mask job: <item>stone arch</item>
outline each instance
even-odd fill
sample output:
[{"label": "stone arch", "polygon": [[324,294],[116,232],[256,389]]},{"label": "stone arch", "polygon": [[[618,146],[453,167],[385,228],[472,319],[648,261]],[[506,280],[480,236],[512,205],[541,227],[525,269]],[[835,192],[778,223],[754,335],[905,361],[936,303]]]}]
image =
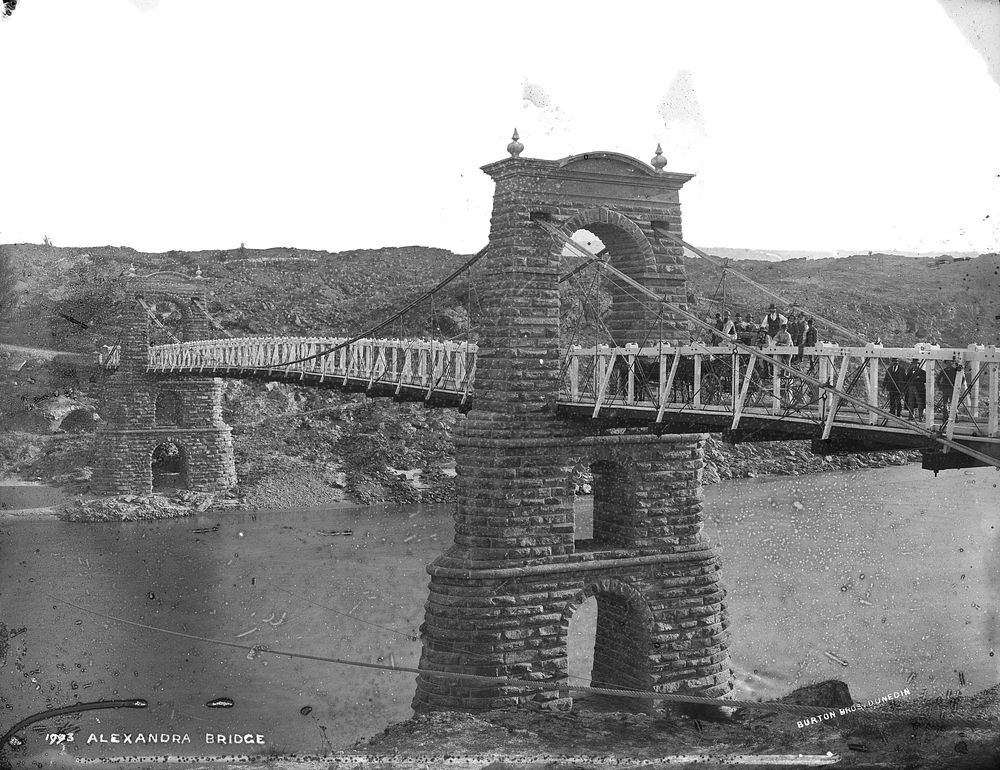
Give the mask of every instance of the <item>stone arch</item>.
[{"label": "stone arch", "polygon": [[[190,472],[189,461],[189,453],[185,444],[171,437],[165,439],[154,446],[149,455],[151,481],[152,491],[168,489],[188,488]],[[171,449],[176,447],[176,452]]]},{"label": "stone arch", "polygon": [[[180,316],[179,322],[168,326],[169,330],[181,343],[195,338],[192,334],[194,316],[190,300],[186,300],[181,296],[171,292],[159,290],[136,295],[138,299],[143,300],[157,311],[158,307],[167,304],[175,308]],[[147,319],[146,323],[149,335],[154,336],[163,336],[162,331],[158,325],[152,323]],[[160,342],[174,342],[170,339],[164,339]]]},{"label": "stone arch", "polygon": [[[656,272],[656,258],[651,244],[637,224],[627,216],[603,206],[598,206],[578,212],[563,223],[560,228],[569,238],[577,231],[583,229],[593,232],[604,242],[612,258],[616,256],[602,233],[614,236],[616,231],[627,237],[636,248],[641,259],[642,270],[652,272]],[[620,234],[616,240],[622,239]]]},{"label": "stone arch", "polygon": [[564,630],[568,628],[569,622],[573,614],[585,600],[600,593],[620,595],[624,599],[633,603],[646,626],[651,630],[654,622],[654,615],[644,596],[638,589],[619,579],[611,578],[603,578],[588,583],[569,600],[562,614],[561,625]]},{"label": "stone arch", "polygon": [[72,433],[78,433],[91,432],[95,429],[97,422],[97,417],[92,409],[82,407],[74,409],[65,415],[61,421],[59,426],[61,430]]},{"label": "stone arch", "polygon": [[[600,578],[589,583],[568,602],[562,614],[560,626],[560,641],[563,651],[567,650],[571,619],[590,597],[597,599],[597,617],[590,686],[614,689],[648,690],[653,688],[654,676],[651,656],[653,649],[654,615],[646,599],[640,591],[622,580],[613,578]],[[628,699],[621,705],[643,708],[645,702]],[[568,669],[561,678],[564,683],[569,684]]]},{"label": "stone arch", "polygon": [[[601,240],[606,248],[610,264],[640,283],[648,283],[648,278],[657,274],[657,261],[653,246],[636,222],[621,213],[602,206],[596,206],[579,212],[568,219],[560,227],[568,238],[581,229],[591,232]],[[607,328],[616,344],[622,345],[628,342],[641,343],[648,338],[652,330],[649,326],[656,314],[644,306],[650,304],[641,298],[634,297],[634,292],[614,281],[608,281],[605,285],[611,296],[611,308],[608,315]],[[556,249],[562,250],[562,245],[555,245]]]},{"label": "stone arch", "polygon": [[184,405],[182,397],[178,392],[171,390],[158,390],[155,400],[154,409],[154,425],[183,426]]}]

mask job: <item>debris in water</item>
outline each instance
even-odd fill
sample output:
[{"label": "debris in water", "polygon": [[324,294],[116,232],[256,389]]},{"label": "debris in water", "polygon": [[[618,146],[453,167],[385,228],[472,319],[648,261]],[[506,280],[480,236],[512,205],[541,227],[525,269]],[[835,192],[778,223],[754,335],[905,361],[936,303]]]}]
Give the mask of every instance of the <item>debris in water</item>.
[{"label": "debris in water", "polygon": [[916,672],[911,672],[907,678],[907,683],[912,683],[917,677],[917,676]]},{"label": "debris in water", "polygon": [[859,601],[862,604],[866,606],[873,606],[872,602],[868,601],[864,598],[860,598]]},{"label": "debris in water", "polygon": [[219,697],[221,698],[216,698],[209,701],[205,704],[207,708],[231,708],[235,705],[233,699],[226,697]]},{"label": "debris in water", "polygon": [[238,635],[234,638],[242,638],[247,636],[258,630],[258,627],[255,627]]},{"label": "debris in water", "polygon": [[312,712],[313,708],[310,706],[305,706],[299,709],[299,713],[303,716],[307,716]]},{"label": "debris in water", "polygon": [[794,501],[792,504],[794,509],[798,510],[802,510],[804,509],[804,505],[799,501]]},{"label": "debris in water", "polygon": [[[281,616],[276,622],[269,618],[266,622],[273,627],[279,626],[285,622],[286,616],[286,612],[283,612]],[[273,619],[273,612],[272,617]]]},{"label": "debris in water", "polygon": [[416,539],[416,535],[411,535],[405,538],[404,538],[403,542],[406,543],[410,542]]},{"label": "debris in water", "polygon": [[825,651],[824,655],[825,654],[828,658],[842,666],[846,667],[850,664],[830,651]]},{"label": "debris in water", "polygon": [[219,530],[219,524],[215,524],[214,526],[210,527],[201,528],[197,528],[192,530],[193,533],[200,534],[212,532],[215,532]]},{"label": "debris in water", "polygon": [[254,645],[248,652],[246,656],[247,660],[254,660],[258,656],[260,652],[265,651],[263,645]]},{"label": "debris in water", "polygon": [[318,530],[317,533],[321,535],[330,536],[353,536],[353,530],[331,531]]}]

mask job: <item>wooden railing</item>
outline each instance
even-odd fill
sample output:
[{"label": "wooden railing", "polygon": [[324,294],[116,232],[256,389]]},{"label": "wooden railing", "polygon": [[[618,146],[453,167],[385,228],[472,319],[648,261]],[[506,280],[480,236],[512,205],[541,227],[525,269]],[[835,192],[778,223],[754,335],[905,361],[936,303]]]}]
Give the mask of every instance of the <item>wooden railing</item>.
[{"label": "wooden railing", "polygon": [[[921,389],[925,406],[919,425],[927,429],[941,429],[948,438],[957,433],[998,438],[1000,351],[995,347],[973,346],[963,349],[921,345],[910,348],[891,348],[874,345],[852,347],[824,344],[799,351],[793,347],[766,347],[759,352],[794,366],[799,371],[865,402],[869,410],[768,365],[753,353],[734,353],[732,346],[694,344],[678,347],[660,344],[649,346],[571,348],[566,362],[559,403],[593,407],[594,418],[607,408],[624,407],[633,412],[649,411],[653,420],[661,423],[666,413],[727,414],[732,418],[730,427],[735,430],[744,416],[762,415],[823,420],[823,437],[828,437],[833,425],[878,425],[885,421],[874,409],[889,410],[889,394],[881,387],[892,358],[909,365],[915,360],[925,374]],[[936,382],[944,366],[953,361],[959,365],[952,390],[944,400]],[[903,416],[910,416],[904,398]]]},{"label": "wooden railing", "polygon": [[[443,342],[430,340],[360,339],[331,353],[323,353],[344,343],[346,338],[316,337],[247,337],[241,338],[202,340],[149,347],[147,371],[157,373],[202,373],[213,377],[239,373],[271,376],[370,389],[377,384],[382,390],[391,385],[397,394],[403,391],[419,391],[428,397],[438,392],[457,396],[462,404],[468,399],[474,377],[476,345],[463,342]],[[113,351],[107,362],[108,367],[117,366],[119,357]]]},{"label": "wooden railing", "polygon": [[[742,419],[753,415],[822,421],[824,438],[835,425],[878,426],[886,421],[874,409],[889,410],[889,397],[882,385],[890,361],[917,362],[924,372],[922,391],[925,406],[919,426],[945,434],[1000,438],[1000,351],[995,347],[942,348],[925,344],[901,349],[880,346],[846,347],[826,343],[799,351],[795,348],[770,347],[759,350],[869,406],[860,405],[771,367],[754,353],[735,353],[730,345],[708,346],[702,344],[572,348],[564,360],[560,404],[591,407],[594,418],[604,410],[622,407],[660,423],[668,413],[728,415],[730,428],[737,429]],[[158,373],[199,373],[211,376],[251,374],[362,388],[424,394],[449,394],[465,404],[473,390],[477,346],[471,343],[396,339],[361,339],[334,352],[322,354],[346,341],[336,337],[248,337],[196,341],[150,347],[147,371]],[[959,363],[954,387],[945,401],[938,387],[938,374],[952,361]],[[108,350],[102,360],[111,369],[119,364],[118,348]]]}]

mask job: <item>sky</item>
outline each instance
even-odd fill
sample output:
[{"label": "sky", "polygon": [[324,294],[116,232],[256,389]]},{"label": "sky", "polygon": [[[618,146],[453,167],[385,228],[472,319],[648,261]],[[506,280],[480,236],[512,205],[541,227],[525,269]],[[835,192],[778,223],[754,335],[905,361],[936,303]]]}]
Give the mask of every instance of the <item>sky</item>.
[{"label": "sky", "polygon": [[614,150],[649,162],[660,142],[670,170],[697,174],[681,191],[685,238],[696,245],[775,249],[953,251],[997,251],[1000,231],[1000,2],[978,0],[855,0],[616,2],[364,2],[217,0],[22,0],[0,25],[0,242],[40,242],[46,235],[56,246],[126,245],[149,251],[285,246],[334,250],[420,244],[471,254],[487,243],[494,185],[479,167],[502,158],[516,126],[528,157],[555,159],[592,150]]}]

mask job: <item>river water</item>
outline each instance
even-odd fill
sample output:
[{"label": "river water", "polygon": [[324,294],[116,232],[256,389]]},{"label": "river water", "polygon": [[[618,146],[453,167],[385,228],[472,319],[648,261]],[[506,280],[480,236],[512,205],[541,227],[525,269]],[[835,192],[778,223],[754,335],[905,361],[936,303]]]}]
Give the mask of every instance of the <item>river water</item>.
[{"label": "river water", "polygon": [[[71,703],[113,698],[145,698],[148,709],[94,711],[62,717],[37,729],[79,728],[71,753],[76,756],[245,753],[245,747],[207,744],[205,734],[261,734],[269,750],[312,754],[348,745],[410,715],[415,676],[237,650],[120,623],[67,605],[67,600],[93,611],[196,636],[366,662],[416,667],[421,649],[416,637],[426,595],[426,565],[450,544],[453,528],[450,508],[393,506],[256,513],[220,513],[179,520],[84,525],[53,521],[3,521],[0,529],[0,619],[14,636],[2,652],[0,726],[3,730],[27,715]],[[948,472],[937,476],[909,467],[732,481],[706,488],[706,534],[719,546],[729,598],[738,697],[770,697],[822,678],[846,680],[856,699],[873,698],[908,686],[914,694],[972,693],[1000,681],[1000,500],[1000,475],[990,468]],[[100,735],[142,732],[188,735],[191,742],[168,747],[100,744]],[[571,672],[583,676],[593,618],[585,608],[573,619]],[[24,757],[42,750],[42,736],[28,730]],[[231,697],[234,708],[209,709],[207,701]],[[578,516],[587,517],[591,500],[580,498]]]}]

